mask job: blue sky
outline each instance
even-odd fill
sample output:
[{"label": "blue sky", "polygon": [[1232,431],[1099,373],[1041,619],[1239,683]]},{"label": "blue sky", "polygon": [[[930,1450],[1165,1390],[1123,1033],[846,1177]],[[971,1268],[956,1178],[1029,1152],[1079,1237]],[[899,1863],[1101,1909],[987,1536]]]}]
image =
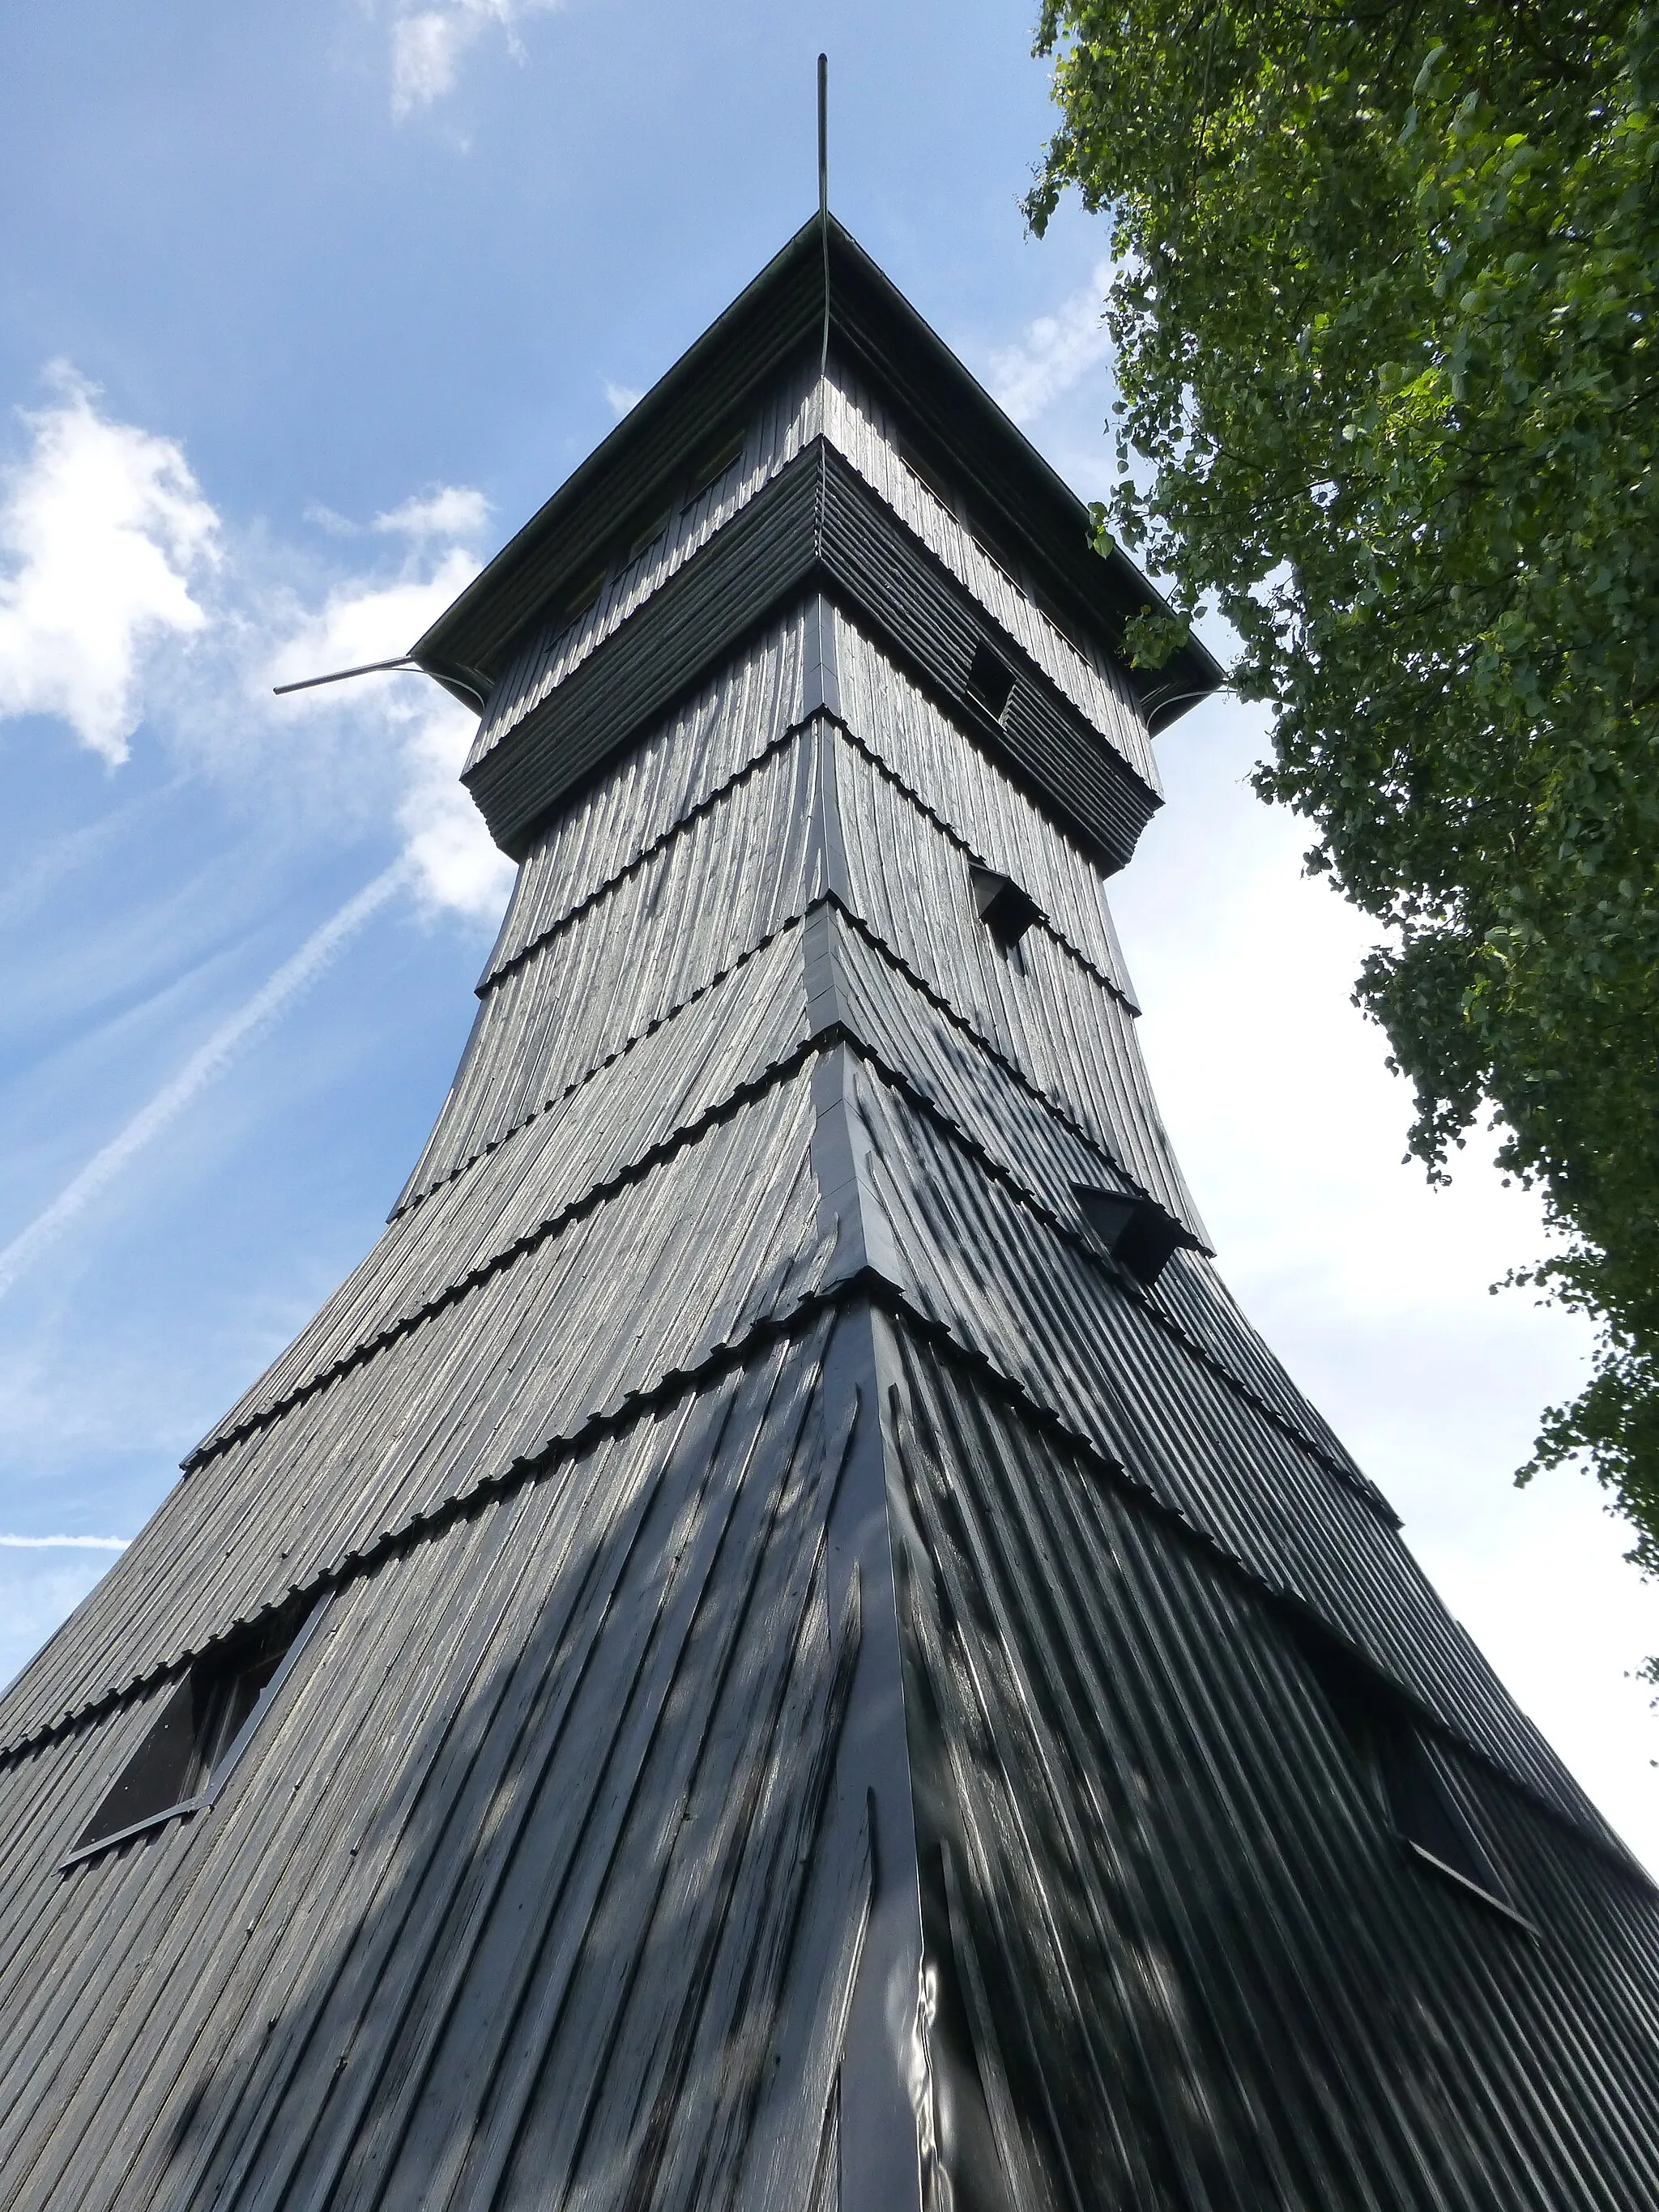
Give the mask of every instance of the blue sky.
[{"label": "blue sky", "polygon": [[[832,56],[832,202],[851,228],[1086,496],[1106,488],[1109,361],[1097,319],[1107,239],[1073,208],[1037,244],[1017,211],[1050,112],[1024,6],[639,5],[526,0],[301,0],[280,11],[72,0],[9,16],[0,83],[0,1680],[24,1661],[114,1553],[170,1486],[178,1459],[307,1318],[373,1239],[448,1085],[507,878],[453,781],[469,718],[414,677],[276,702],[272,681],[400,650],[797,227],[813,204],[813,56]],[[1626,1540],[1582,1476],[1510,1487],[1540,1405],[1575,1386],[1583,1332],[1490,1283],[1537,1248],[1536,1212],[1470,1151],[1449,1194],[1401,1163],[1408,1105],[1346,996],[1366,933],[1297,864],[1304,837],[1243,790],[1262,726],[1224,702],[1187,718],[1159,742],[1170,801],[1115,894],[1164,1107],[1233,1287],[1391,1498],[1441,1589],[1632,1844],[1659,1866],[1659,1727],[1630,1670],[1659,1644],[1659,1607],[1620,1558]]]}]

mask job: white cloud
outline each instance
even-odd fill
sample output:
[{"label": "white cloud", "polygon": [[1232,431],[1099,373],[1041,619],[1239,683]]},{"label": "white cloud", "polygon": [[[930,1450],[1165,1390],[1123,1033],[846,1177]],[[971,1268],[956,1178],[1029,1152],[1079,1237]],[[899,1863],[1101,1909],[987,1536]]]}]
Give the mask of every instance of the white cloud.
[{"label": "white cloud", "polygon": [[607,404],[618,417],[625,415],[635,406],[643,395],[641,390],[606,380],[603,386],[604,395]]},{"label": "white cloud", "polygon": [[[497,914],[511,885],[514,866],[495,847],[458,778],[476,726],[476,717],[422,677],[413,673],[357,678],[351,685],[295,695],[279,703],[301,719],[348,727],[391,748],[396,756],[396,818],[418,873],[418,886],[430,905],[482,917]],[[295,619],[284,643],[257,675],[261,706],[273,684],[397,655],[418,636],[477,574],[477,562],[459,547],[451,547],[428,574],[406,573],[388,582],[354,580],[337,587],[319,611]]]},{"label": "white cloud", "polygon": [[398,118],[430,105],[453,88],[465,20],[459,11],[432,10],[403,17],[394,23],[392,33],[392,111]]},{"label": "white cloud", "polygon": [[434,538],[454,540],[474,539],[483,532],[490,514],[489,501],[475,488],[444,485],[426,495],[410,498],[399,506],[374,518],[373,526],[377,532],[401,534],[418,543]]},{"label": "white cloud", "polygon": [[516,27],[525,17],[556,9],[563,0],[446,0],[446,5],[420,9],[401,8],[393,20],[392,36],[392,105],[393,115],[400,119],[431,106],[453,88],[462,58],[491,27],[504,32],[509,52],[517,59],[523,54]]},{"label": "white cloud", "polygon": [[22,415],[32,435],[27,456],[3,473],[0,523],[0,718],[28,714],[58,714],[88,745],[113,764],[124,759],[139,720],[138,678],[148,649],[161,639],[188,637],[205,629],[210,617],[191,591],[191,580],[216,560],[217,521],[175,441],[103,417],[94,406],[96,391],[61,362],[46,372],[59,395],[54,405]]},{"label": "white cloud", "polygon": [[[287,629],[283,641],[250,677],[259,696],[266,687],[402,653],[476,575],[478,562],[463,550],[451,546],[428,575],[405,570],[392,579],[349,578],[334,586],[319,608],[307,611],[294,594],[268,610],[267,621]],[[377,677],[366,679],[360,692],[300,694],[289,703],[297,714],[333,713],[361,698],[386,696],[398,679]]]},{"label": "white cloud", "polygon": [[989,386],[994,397],[1015,422],[1024,425],[1037,418],[1091,371],[1109,361],[1112,345],[1103,319],[1104,296],[1111,281],[1111,265],[1103,261],[1094,268],[1089,285],[1072,295],[1054,313],[1034,319],[1018,343],[992,354],[989,363]]},{"label": "white cloud", "polygon": [[[395,571],[297,583],[302,556],[259,538],[230,541],[175,442],[100,414],[94,389],[62,366],[52,371],[61,397],[50,409],[26,416],[32,444],[4,483],[0,543],[13,557],[13,575],[0,574],[0,719],[33,712],[59,716],[113,765],[147,710],[164,740],[227,780],[250,784],[275,767],[292,792],[295,744],[313,739],[319,799],[341,819],[393,821],[404,837],[416,885],[428,905],[480,916],[498,909],[513,875],[457,780],[475,724],[468,711],[419,674],[374,678],[277,701],[273,684],[403,653],[476,574],[478,562],[458,541],[475,539],[488,522],[489,503],[475,488],[441,484],[374,518],[373,532],[407,541]],[[336,535],[358,531],[347,519],[319,509]],[[198,572],[213,586],[191,596]]]},{"label": "white cloud", "polygon": [[482,918],[498,916],[514,880],[514,866],[489,837],[477,809],[458,779],[474,731],[471,720],[457,707],[449,712],[428,711],[417,723],[404,750],[411,781],[397,814],[409,854],[418,869],[420,887],[431,905]]}]

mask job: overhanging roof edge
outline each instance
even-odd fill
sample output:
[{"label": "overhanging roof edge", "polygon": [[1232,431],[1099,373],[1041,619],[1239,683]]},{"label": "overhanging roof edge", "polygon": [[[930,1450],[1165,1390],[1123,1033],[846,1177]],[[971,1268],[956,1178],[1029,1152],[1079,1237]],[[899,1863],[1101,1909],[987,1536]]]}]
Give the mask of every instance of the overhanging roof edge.
[{"label": "overhanging roof edge", "polygon": [[[669,368],[417,641],[409,656],[439,674],[459,666],[495,677],[514,638],[635,501],[648,499],[678,460],[817,331],[823,307],[822,240],[816,213]],[[920,386],[942,385],[955,397],[965,437],[941,436],[1036,560],[1109,635],[1143,604],[1163,609],[1163,598],[1120,550],[1103,559],[1091,549],[1087,507],[847,230],[830,216],[830,329],[877,383],[926,422],[933,412]],[[1152,684],[1137,674],[1137,689],[1182,707],[1219,687],[1224,672],[1196,639],[1190,639]],[[988,483],[963,446],[975,446],[1003,483]],[[599,499],[609,511],[603,517],[588,510]]]},{"label": "overhanging roof edge", "polygon": [[[1115,587],[1121,600],[1164,613],[1171,611],[1164,597],[1120,547],[1103,557],[1095,550],[1090,508],[946,343],[847,230],[831,216],[832,239],[861,279],[877,291],[884,310],[911,331],[929,355],[928,373],[954,383],[978,419],[978,426],[1017,458],[1016,465],[1036,482],[1073,532],[1084,572],[1097,565]],[[1188,704],[1222,686],[1225,672],[1200,641],[1191,635],[1166,665],[1170,675],[1148,684],[1136,673],[1137,689],[1148,696],[1152,712],[1160,694],[1183,713]],[[832,272],[832,326],[858,342],[863,333],[835,313],[836,291]],[[878,382],[892,383],[894,362],[876,358],[871,364]],[[1055,565],[1055,547],[1038,542],[1033,549],[1048,565]],[[1017,530],[1030,534],[1018,517],[1009,516]]]},{"label": "overhanging roof edge", "polygon": [[[586,493],[667,416],[711,356],[722,350],[768,294],[780,289],[793,264],[802,260],[805,242],[817,242],[817,217],[814,215],[715,319],[682,354],[495,555],[414,645],[409,656],[423,663],[470,659],[456,641],[467,638],[483,608],[581,502]],[[788,347],[774,346],[757,361],[752,381],[757,381]],[[799,343],[811,324],[789,333],[789,347]]]}]

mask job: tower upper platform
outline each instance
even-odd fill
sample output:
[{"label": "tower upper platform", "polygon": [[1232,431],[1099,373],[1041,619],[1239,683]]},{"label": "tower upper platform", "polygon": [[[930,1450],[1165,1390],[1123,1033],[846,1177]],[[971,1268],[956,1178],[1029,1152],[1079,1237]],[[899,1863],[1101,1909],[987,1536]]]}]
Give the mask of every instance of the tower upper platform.
[{"label": "tower upper platform", "polygon": [[841,225],[813,218],[644,398],[413,647],[414,659],[485,706],[465,778],[499,842],[520,855],[550,812],[768,620],[810,591],[823,590],[902,655],[921,684],[971,718],[1009,769],[1113,867],[1124,863],[1159,795],[1147,725],[1215,689],[1221,672],[1194,640],[1160,672],[1133,670],[1122,648],[1125,624],[1160,598],[1126,556],[1096,552],[1088,511]]}]

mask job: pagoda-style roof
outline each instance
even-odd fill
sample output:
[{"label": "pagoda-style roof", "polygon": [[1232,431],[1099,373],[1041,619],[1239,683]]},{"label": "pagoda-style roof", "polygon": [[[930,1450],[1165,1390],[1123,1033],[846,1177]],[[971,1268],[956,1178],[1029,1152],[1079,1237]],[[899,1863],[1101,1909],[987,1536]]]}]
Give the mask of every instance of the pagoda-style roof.
[{"label": "pagoda-style roof", "polygon": [[[1005,559],[1029,573],[1062,625],[1121,658],[1124,626],[1145,607],[1164,608],[1161,596],[1120,550],[1103,558],[1094,548],[1089,510],[841,224],[828,218],[828,246],[816,215],[639,402],[414,646],[410,657],[440,678],[456,673],[494,684],[526,629],[578,580],[625,516],[643,512],[788,364],[823,345],[827,266],[830,350],[890,407],[919,465],[970,498],[974,526]],[[1223,681],[1215,659],[1194,638],[1159,671],[1130,672],[1146,710],[1170,719]]]}]

